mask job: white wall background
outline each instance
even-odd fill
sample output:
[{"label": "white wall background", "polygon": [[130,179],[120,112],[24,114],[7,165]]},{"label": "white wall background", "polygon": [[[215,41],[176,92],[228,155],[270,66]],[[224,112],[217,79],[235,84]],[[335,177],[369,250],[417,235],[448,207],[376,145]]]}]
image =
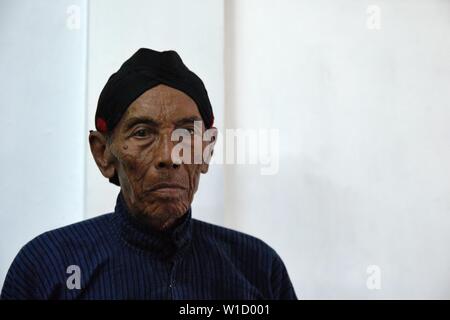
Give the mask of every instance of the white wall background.
[{"label": "white wall background", "polygon": [[[259,236],[275,246],[285,260],[299,295],[308,298],[450,298],[450,165],[450,36],[450,1],[359,1],[355,0],[325,1],[282,1],[240,0],[227,2],[227,58],[229,70],[226,95],[227,126],[248,128],[271,127],[280,129],[280,168],[278,176],[261,176],[258,171],[242,167],[228,167],[226,173],[226,215],[233,226]],[[381,290],[368,290],[366,267],[375,264],[381,269]],[[381,28],[375,31],[366,27],[368,5],[378,5],[381,15]]]},{"label": "white wall background", "polygon": [[[87,143],[88,130],[94,128],[93,120],[98,96],[109,75],[138,48],[176,49],[185,61],[205,82],[213,104],[219,129],[232,128],[274,128],[280,131],[280,165],[278,175],[261,176],[259,166],[215,165],[202,179],[198,195],[193,204],[195,217],[234,228],[258,236],[275,248],[284,260],[299,296],[303,298],[450,298],[450,232],[450,147],[450,104],[450,37],[450,2],[437,0],[385,1],[332,0],[300,1],[237,0],[157,1],[90,1],[88,7],[85,1],[2,1],[0,8],[0,68],[3,76],[0,80],[2,164],[0,219],[0,282],[21,245],[43,231],[111,211],[119,189],[102,177],[91,157]],[[65,26],[69,4],[77,4],[81,10],[81,29],[71,31]],[[366,268],[375,264],[381,269],[381,290],[368,290]],[[368,5],[380,8],[380,29],[372,30],[366,27]]]},{"label": "white wall background", "polygon": [[[2,0],[0,4],[0,135],[1,139],[0,158],[0,287],[14,257],[25,243],[42,232],[83,219],[85,124],[86,32],[86,1],[20,0]],[[80,8],[79,29],[73,29],[73,21],[68,19],[67,9],[73,4]]]}]

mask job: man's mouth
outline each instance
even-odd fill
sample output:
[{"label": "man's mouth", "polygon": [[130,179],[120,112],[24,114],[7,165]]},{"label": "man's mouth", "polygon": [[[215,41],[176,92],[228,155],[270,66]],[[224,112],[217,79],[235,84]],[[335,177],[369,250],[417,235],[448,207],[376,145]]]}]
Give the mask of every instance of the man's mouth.
[{"label": "man's mouth", "polygon": [[170,183],[162,182],[164,183],[159,183],[152,186],[153,187],[148,190],[150,193],[165,197],[176,197],[180,195],[186,188],[182,185],[174,183]]}]

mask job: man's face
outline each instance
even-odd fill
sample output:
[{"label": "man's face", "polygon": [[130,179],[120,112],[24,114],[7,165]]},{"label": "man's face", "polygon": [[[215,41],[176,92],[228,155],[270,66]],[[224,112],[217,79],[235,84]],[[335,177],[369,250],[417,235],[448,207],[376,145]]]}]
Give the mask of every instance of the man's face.
[{"label": "man's face", "polygon": [[[172,158],[172,149],[179,142],[171,140],[172,132],[176,129],[187,129],[191,134],[192,144],[194,150],[194,134],[201,135],[205,130],[203,122],[201,132],[194,130],[194,121],[202,121],[199,111],[194,101],[186,94],[176,89],[163,85],[158,85],[144,93],[130,105],[114,129],[113,135],[110,143],[106,143],[104,152],[95,151],[99,144],[95,138],[90,138],[91,149],[98,165],[104,175],[110,177],[113,172],[110,168],[104,170],[98,163],[103,160],[117,172],[124,198],[131,213],[143,219],[156,229],[163,230],[169,227],[186,212],[190,205],[199,183],[200,173],[207,173],[208,165],[204,163],[194,164],[175,164]],[[203,149],[210,142],[202,142]],[[97,159],[96,154],[108,158]]]}]

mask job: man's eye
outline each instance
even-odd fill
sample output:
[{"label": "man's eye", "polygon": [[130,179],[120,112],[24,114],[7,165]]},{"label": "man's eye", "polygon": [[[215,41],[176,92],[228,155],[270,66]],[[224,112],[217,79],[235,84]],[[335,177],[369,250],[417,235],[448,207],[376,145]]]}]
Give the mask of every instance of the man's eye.
[{"label": "man's eye", "polygon": [[146,135],[147,131],[146,129],[141,129],[137,130],[134,134],[134,136],[138,136],[143,137]]}]

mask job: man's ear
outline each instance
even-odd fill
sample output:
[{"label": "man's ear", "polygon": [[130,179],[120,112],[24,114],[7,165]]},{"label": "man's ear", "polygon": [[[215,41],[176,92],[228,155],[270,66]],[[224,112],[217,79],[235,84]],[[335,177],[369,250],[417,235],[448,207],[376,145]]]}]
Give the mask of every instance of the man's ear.
[{"label": "man's ear", "polygon": [[95,161],[103,176],[107,178],[112,178],[115,174],[114,157],[110,150],[110,146],[108,145],[106,136],[101,133],[97,131],[91,131],[89,135],[89,139],[90,149]]},{"label": "man's ear", "polygon": [[200,171],[204,174],[208,172],[209,166],[210,161],[213,154],[215,144],[217,140],[218,132],[217,128],[215,127],[211,127],[210,129],[206,130],[204,134],[204,138],[203,145],[203,162],[201,165]]}]

